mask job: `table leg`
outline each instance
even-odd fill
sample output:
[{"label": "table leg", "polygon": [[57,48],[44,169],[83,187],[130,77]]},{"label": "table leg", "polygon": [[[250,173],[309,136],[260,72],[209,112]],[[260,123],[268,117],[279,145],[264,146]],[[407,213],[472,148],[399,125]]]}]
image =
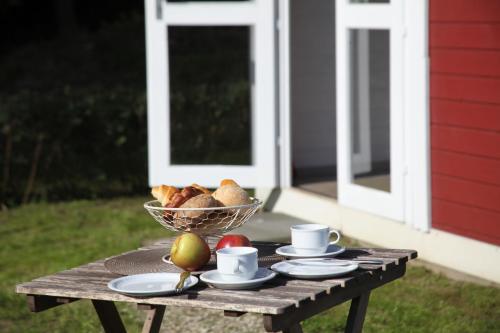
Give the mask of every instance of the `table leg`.
[{"label": "table leg", "polygon": [[287,329],[283,330],[283,333],[303,333],[302,328],[300,323],[295,323]]},{"label": "table leg", "polygon": [[111,301],[96,300],[92,300],[93,305],[97,313],[101,323],[106,333],[126,333],[126,330],[118,312],[113,302]]},{"label": "table leg", "polygon": [[355,298],[352,299],[345,330],[346,333],[358,333],[362,332],[363,325],[369,300],[370,292],[368,291]]},{"label": "table leg", "polygon": [[156,306],[153,306],[151,309],[147,310],[147,313],[145,322],[143,326],[142,333],[158,333],[160,329],[165,311],[166,306],[160,305]]}]

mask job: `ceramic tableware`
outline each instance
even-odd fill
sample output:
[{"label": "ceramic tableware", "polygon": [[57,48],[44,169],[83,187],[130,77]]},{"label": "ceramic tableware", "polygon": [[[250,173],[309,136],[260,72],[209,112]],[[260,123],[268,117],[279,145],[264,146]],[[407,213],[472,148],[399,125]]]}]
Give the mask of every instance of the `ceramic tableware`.
[{"label": "ceramic tableware", "polygon": [[324,252],[308,254],[301,254],[297,253],[295,249],[292,245],[288,245],[277,248],[276,251],[277,254],[288,258],[292,258],[296,259],[301,258],[313,258],[330,257],[334,257],[342,253],[346,250],[345,248],[334,244],[330,244],[332,245],[328,245],[327,250]]},{"label": "ceramic tableware", "polygon": [[[308,255],[321,253],[325,253],[329,245],[335,244],[340,240],[340,236],[339,232],[325,225],[317,224],[302,224],[300,225],[295,225],[291,227],[291,235],[292,245],[296,253],[300,255]],[[336,240],[332,241],[329,240],[331,234],[336,234]]]},{"label": "ceramic tableware", "polygon": [[108,288],[125,295],[139,297],[176,294],[193,286],[198,283],[198,277],[190,276],[185,280],[184,285],[180,290],[176,289],[176,286],[180,279],[180,273],[149,273],[145,274],[139,274],[122,277],[113,280],[108,283]]},{"label": "ceramic tableware", "polygon": [[259,268],[255,274],[254,277],[248,280],[234,281],[230,281],[224,280],[218,270],[212,270],[204,273],[200,275],[200,279],[204,282],[214,287],[221,289],[235,290],[246,289],[250,289],[255,288],[272,279],[278,274],[266,268]]},{"label": "ceramic tableware", "polygon": [[221,280],[233,282],[249,280],[254,277],[258,269],[258,255],[257,257],[258,250],[253,247],[228,247],[216,251],[217,261],[217,271],[219,272]]},{"label": "ceramic tableware", "polygon": [[271,266],[271,269],[283,275],[298,278],[310,279],[335,277],[347,274],[357,269],[359,265],[355,262],[352,262],[337,264],[326,265],[318,261],[318,259],[295,259],[293,260],[282,261]]}]

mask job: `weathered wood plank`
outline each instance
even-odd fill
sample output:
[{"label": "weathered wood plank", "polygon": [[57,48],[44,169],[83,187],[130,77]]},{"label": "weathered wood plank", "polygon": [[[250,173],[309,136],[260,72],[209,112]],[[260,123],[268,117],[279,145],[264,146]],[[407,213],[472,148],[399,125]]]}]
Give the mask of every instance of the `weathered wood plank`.
[{"label": "weathered wood plank", "polygon": [[39,295],[27,295],[27,300],[28,306],[31,312],[40,312],[61,305],[70,303],[78,300],[78,298],[73,298],[55,297]]},{"label": "weathered wood plank", "polygon": [[[271,288],[256,290],[226,290],[211,288],[205,288],[194,288],[186,291],[186,293],[197,295],[199,294],[238,298],[248,300],[252,300],[258,302],[266,300],[280,302],[284,305],[288,305],[291,303],[298,307],[302,301],[310,298],[310,294],[306,293],[292,292],[284,290],[277,290]],[[33,281],[35,282],[54,283],[61,287],[73,288],[76,284],[80,288],[84,288],[96,291],[96,296],[103,292],[107,293],[111,292],[107,287],[108,279],[95,277],[91,278],[71,275],[61,275],[58,274],[47,277],[39,278]]]},{"label": "weathered wood plank", "polygon": [[[234,312],[253,312],[274,315],[288,312],[330,295],[338,294],[342,289],[355,289],[364,284],[379,281],[379,277],[395,270],[400,271],[406,261],[417,256],[416,251],[410,250],[358,248],[346,251],[340,258],[347,259],[378,259],[383,261],[384,265],[360,264],[360,269],[344,277],[334,279],[314,280],[300,280],[279,276],[255,290],[229,291],[207,288],[201,284],[183,294],[174,296],[139,299],[118,294],[109,290],[107,286],[108,281],[120,276],[108,271],[104,266],[105,259],[100,260],[52,275],[39,278],[29,283],[22,284],[17,286],[17,292],[68,298],[86,298],[112,301],[139,302],[151,307],[157,305],[191,306],[218,309]],[[254,246],[262,249],[267,253],[274,253],[274,249],[283,245],[282,243],[254,242]],[[147,249],[170,246],[173,241],[173,237],[143,248]],[[217,239],[209,239],[210,244],[215,245]]]},{"label": "weathered wood plank", "polygon": [[361,282],[355,286],[354,284],[349,288],[344,288],[340,286],[334,288],[330,294],[319,297],[314,301],[305,304],[301,308],[291,309],[284,313],[277,315],[270,315],[264,314],[264,323],[265,329],[269,332],[273,332],[282,330],[313,316],[314,315],[358,296],[371,290],[381,286],[402,276],[405,274],[406,266],[401,265],[389,271],[384,272],[367,281]]},{"label": "weathered wood plank", "polygon": [[345,330],[346,333],[358,333],[362,332],[363,325],[368,305],[369,298],[370,294],[370,291],[363,293],[359,296],[352,299]]},{"label": "weathered wood plank", "polygon": [[303,331],[300,323],[296,323],[289,327],[283,330],[283,333],[303,333]]},{"label": "weathered wood plank", "polygon": [[[348,286],[352,283],[358,283],[362,280],[370,279],[374,272],[372,271],[359,272],[355,272],[349,277],[335,279],[323,280],[323,282],[327,282],[327,288],[317,292],[302,291],[300,288],[275,285],[266,286],[265,284],[261,289],[253,290],[248,290],[230,291],[210,288],[206,289],[195,288],[186,292],[189,293],[213,295],[223,297],[236,297],[260,301],[264,300],[279,301],[288,303],[292,303],[298,308],[303,301],[310,299],[314,300],[319,295],[330,290],[332,288],[337,285],[344,287]],[[33,282],[53,283],[60,287],[74,288],[76,286],[83,288],[96,291],[96,297],[100,293],[109,293],[107,286],[108,278],[96,276],[91,277],[68,274],[57,274],[47,277],[38,278]],[[303,283],[303,285],[308,284],[312,283],[308,281]]]},{"label": "weathered wood plank", "polygon": [[161,330],[160,329],[165,311],[166,306],[154,306],[154,307],[148,310],[147,309],[147,313],[145,321],[142,329],[142,333],[157,333]]},{"label": "weathered wood plank", "polygon": [[105,333],[126,333],[126,330],[118,312],[113,302],[98,300],[92,300],[92,302],[100,320],[101,324],[104,329]]},{"label": "weathered wood plank", "polygon": [[234,311],[230,311],[224,310],[224,316],[229,317],[239,317],[245,314],[246,314],[246,312]]},{"label": "weathered wood plank", "polygon": [[166,297],[136,298],[123,295],[109,291],[102,290],[96,291],[83,288],[72,287],[72,288],[58,286],[52,283],[46,283],[38,282],[36,283],[19,285],[17,289],[18,293],[35,294],[62,297],[76,297],[84,299],[95,299],[113,301],[120,301],[132,303],[139,303],[158,305],[196,307],[202,308],[248,312],[275,314],[284,313],[289,307],[295,307],[295,303],[288,303],[281,301],[263,300],[259,300],[237,297],[197,294],[184,293],[179,295]]}]

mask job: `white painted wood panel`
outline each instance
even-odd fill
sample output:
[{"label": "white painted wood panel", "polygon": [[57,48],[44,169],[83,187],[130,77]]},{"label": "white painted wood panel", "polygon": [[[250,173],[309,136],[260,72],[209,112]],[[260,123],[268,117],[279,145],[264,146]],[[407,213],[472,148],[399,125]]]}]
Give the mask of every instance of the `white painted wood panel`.
[{"label": "white painted wood panel", "polygon": [[[223,178],[235,178],[240,185],[247,187],[263,187],[272,188],[277,186],[278,173],[277,160],[276,101],[277,97],[276,82],[276,22],[274,1],[256,0],[249,2],[197,2],[181,3],[161,1],[160,6],[156,0],[145,0],[147,61],[149,181],[150,185],[167,184],[182,186],[190,184],[194,181],[209,187],[216,187]],[[170,158],[170,139],[171,121],[170,117],[168,31],[168,26],[233,26],[248,25],[251,29],[251,52],[254,83],[252,89],[252,165],[173,165]]]}]

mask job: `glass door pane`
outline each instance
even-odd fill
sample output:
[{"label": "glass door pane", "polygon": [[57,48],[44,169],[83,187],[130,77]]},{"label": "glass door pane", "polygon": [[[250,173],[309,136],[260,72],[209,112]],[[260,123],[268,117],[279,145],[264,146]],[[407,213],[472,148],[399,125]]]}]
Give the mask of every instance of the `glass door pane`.
[{"label": "glass door pane", "polygon": [[171,142],[170,158],[172,164],[202,164],[252,165],[251,118],[251,72],[250,27],[246,26],[169,26],[168,31],[168,39],[170,78],[170,104],[171,120],[170,124]]},{"label": "glass door pane", "polygon": [[390,35],[388,30],[350,29],[350,57],[351,61],[350,72],[351,83],[350,92],[350,101],[352,144],[351,153],[352,183],[382,191],[390,192],[390,81]]}]

